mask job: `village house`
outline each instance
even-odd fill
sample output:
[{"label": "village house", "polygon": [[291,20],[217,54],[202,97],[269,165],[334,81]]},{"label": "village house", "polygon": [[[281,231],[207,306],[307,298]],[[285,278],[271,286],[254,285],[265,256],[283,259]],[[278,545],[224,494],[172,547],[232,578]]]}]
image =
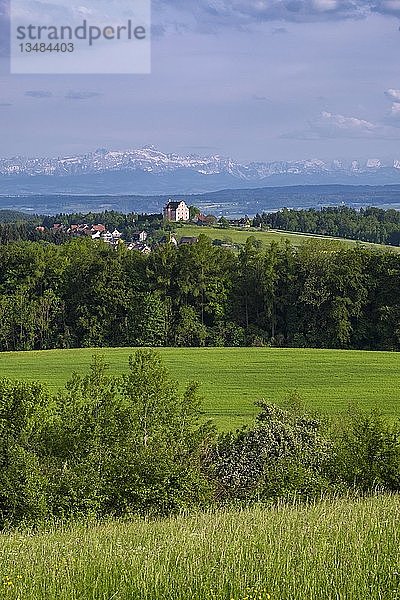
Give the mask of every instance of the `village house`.
[{"label": "village house", "polygon": [[190,215],[189,208],[184,201],[179,202],[175,202],[170,200],[166,205],[163,210],[163,215],[165,219],[171,221],[175,222],[184,221],[189,221]]},{"label": "village house", "polygon": [[229,220],[229,225],[233,227],[247,228],[251,228],[251,223],[250,219],[246,216],[246,217],[239,219],[233,219]]},{"label": "village house", "polygon": [[178,246],[178,242],[174,235],[171,233],[170,233],[165,236],[164,236],[159,240],[159,244],[167,244],[169,243],[175,246],[176,247]]},{"label": "village house", "polygon": [[130,251],[135,250],[145,255],[147,255],[151,253],[151,248],[145,244],[140,242],[135,242],[128,245],[127,244],[127,249]]},{"label": "village house", "polygon": [[198,214],[193,218],[193,222],[194,222],[199,226],[206,226],[210,225],[210,221],[209,217],[208,217],[203,214]]},{"label": "village house", "polygon": [[[122,240],[123,234],[116,229],[111,233],[107,229],[107,227],[103,224],[88,225],[87,223],[78,223],[72,224],[67,227],[60,223],[56,223],[50,228],[53,233],[63,232],[72,237],[89,237],[94,240],[101,240],[109,244],[116,245],[123,242]],[[147,234],[144,230],[138,233],[137,242],[143,243],[147,238]],[[44,233],[47,229],[43,226],[35,228],[39,232]]]},{"label": "village house", "polygon": [[100,232],[98,233],[103,233],[107,230],[106,229],[105,225],[102,224],[92,225],[92,231],[95,233]]},{"label": "village house", "polygon": [[113,241],[113,236],[109,231],[105,231],[102,235],[101,233],[101,238],[104,242],[108,243],[112,243]]},{"label": "village house", "polygon": [[144,243],[147,239],[148,235],[146,231],[143,230],[143,231],[136,233],[135,232],[132,236],[132,242],[139,242]]}]

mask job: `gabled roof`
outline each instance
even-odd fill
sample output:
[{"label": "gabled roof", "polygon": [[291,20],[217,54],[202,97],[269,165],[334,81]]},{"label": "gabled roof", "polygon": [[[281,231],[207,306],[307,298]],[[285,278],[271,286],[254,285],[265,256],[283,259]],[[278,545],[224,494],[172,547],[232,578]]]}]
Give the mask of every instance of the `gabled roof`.
[{"label": "gabled roof", "polygon": [[208,223],[208,219],[205,215],[201,214],[200,214],[198,215],[197,216],[197,221],[204,222],[204,223]]},{"label": "gabled roof", "polygon": [[180,203],[181,202],[175,202],[169,201],[171,202],[168,202],[165,208],[168,209],[172,209],[176,210],[178,207]]},{"label": "gabled roof", "polygon": [[179,204],[186,203],[182,200],[180,201],[169,201],[165,207],[165,209],[171,209],[175,210],[181,205]]},{"label": "gabled roof", "polygon": [[106,228],[103,224],[96,224],[98,225],[93,225],[92,230],[98,232],[103,232],[107,229]]}]

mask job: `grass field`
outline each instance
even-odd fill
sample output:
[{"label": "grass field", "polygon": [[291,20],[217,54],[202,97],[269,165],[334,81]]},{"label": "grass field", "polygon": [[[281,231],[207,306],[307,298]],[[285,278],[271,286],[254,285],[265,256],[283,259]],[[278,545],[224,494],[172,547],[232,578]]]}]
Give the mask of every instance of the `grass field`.
[{"label": "grass field", "polygon": [[31,535],[20,533],[2,534],[0,548],[0,598],[7,600],[296,600],[398,600],[400,596],[400,530],[398,526],[400,498],[383,496],[362,500],[323,501],[312,507],[280,506],[273,508],[254,508],[238,512],[201,513],[154,522],[147,522],[137,519],[127,523],[110,522],[96,525],[77,525]]},{"label": "grass field", "polygon": [[[200,381],[206,414],[215,420],[219,427],[226,429],[250,422],[255,413],[254,401],[263,399],[280,403],[296,389],[307,405],[330,414],[336,414],[346,409],[349,403],[358,403],[362,408],[371,409],[377,406],[391,419],[400,418],[400,353],[298,349],[245,348],[162,348],[160,352],[173,377],[182,385],[191,380]],[[39,380],[49,385],[53,391],[64,385],[73,371],[86,372],[93,354],[104,355],[112,373],[122,373],[127,367],[128,356],[135,350],[125,349],[97,349],[59,350],[39,352],[0,353],[0,376],[29,380]]]},{"label": "grass field", "polygon": [[358,243],[371,248],[388,250],[400,252],[400,247],[387,246],[339,238],[317,236],[310,234],[292,233],[275,230],[267,231],[262,231],[255,229],[221,229],[217,227],[200,227],[193,225],[186,225],[177,229],[176,236],[179,240],[183,236],[197,237],[202,233],[213,239],[219,239],[223,240],[228,239],[233,243],[238,244],[244,244],[249,237],[253,236],[264,244],[262,245],[267,245],[274,241],[278,242],[286,239],[296,246],[308,240],[319,240],[321,244],[340,245],[344,244],[351,247]]}]

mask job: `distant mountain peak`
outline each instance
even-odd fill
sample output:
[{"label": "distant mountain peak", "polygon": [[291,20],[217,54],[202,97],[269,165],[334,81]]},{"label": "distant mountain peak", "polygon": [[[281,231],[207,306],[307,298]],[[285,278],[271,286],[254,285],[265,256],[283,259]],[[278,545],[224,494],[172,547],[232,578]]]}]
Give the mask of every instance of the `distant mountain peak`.
[{"label": "distant mountain peak", "polygon": [[[96,191],[101,185],[101,177],[108,176],[118,183],[118,178],[129,182],[129,191],[133,190],[137,193],[193,193],[224,188],[235,188],[292,185],[336,183],[345,184],[351,183],[364,184],[400,183],[400,159],[384,160],[378,157],[372,157],[365,160],[339,160],[325,161],[318,158],[311,158],[300,160],[243,163],[232,158],[215,154],[209,155],[166,153],[149,143],[141,148],[128,150],[113,150],[106,148],[100,148],[84,155],[73,155],[55,158],[42,157],[37,158],[17,157],[0,159],[0,193],[5,189],[12,189],[12,182],[19,178],[24,180],[23,190],[30,190],[35,179],[45,176],[47,184],[53,177],[71,181],[68,187],[61,183],[58,187],[62,189],[75,189],[76,178],[83,178],[87,183],[90,177],[97,177]],[[90,190],[90,185],[82,182],[83,190]],[[53,183],[52,188],[57,186]]]}]

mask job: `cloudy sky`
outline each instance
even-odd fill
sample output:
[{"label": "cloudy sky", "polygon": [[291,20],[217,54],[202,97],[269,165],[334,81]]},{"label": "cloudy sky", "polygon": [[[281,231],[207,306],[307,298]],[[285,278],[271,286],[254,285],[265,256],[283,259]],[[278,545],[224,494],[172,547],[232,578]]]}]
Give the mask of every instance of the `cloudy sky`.
[{"label": "cloudy sky", "polygon": [[[115,149],[136,148],[151,144],[166,152],[227,155],[243,161],[315,158],[330,159],[335,158],[400,157],[400,0],[153,0],[152,72],[148,75],[11,75],[6,73],[7,59],[3,55],[0,76],[0,156],[27,155],[62,155],[88,152],[100,147]],[[24,8],[49,15],[52,8],[63,9],[61,0],[23,0]],[[0,0],[0,53],[5,54],[4,44],[10,0]],[[89,9],[85,0],[69,1],[64,14],[86,15]],[[111,15],[113,5],[131,7],[133,0],[109,0],[104,4]]]}]

